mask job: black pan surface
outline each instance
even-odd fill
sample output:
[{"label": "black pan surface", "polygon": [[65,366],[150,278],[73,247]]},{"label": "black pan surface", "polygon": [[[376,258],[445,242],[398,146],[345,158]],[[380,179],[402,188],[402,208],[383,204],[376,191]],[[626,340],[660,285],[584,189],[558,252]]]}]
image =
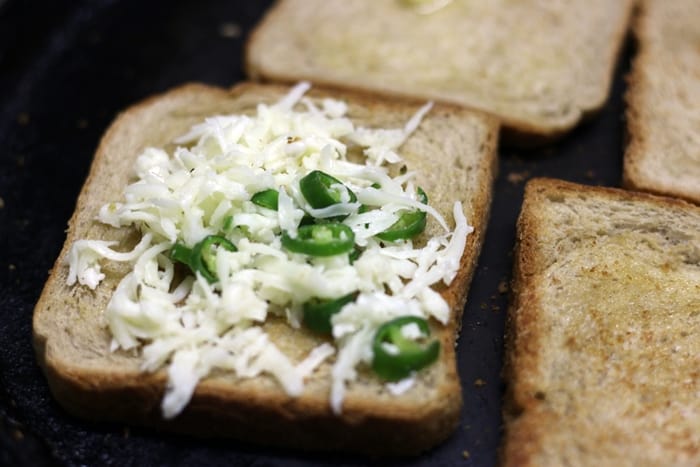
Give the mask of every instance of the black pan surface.
[{"label": "black pan surface", "polygon": [[[160,465],[303,466],[388,464],[370,459],[311,454],[246,445],[232,441],[201,440],[122,425],[85,422],[69,416],[52,400],[45,380],[36,363],[31,342],[31,313],[64,239],[64,230],[102,132],[120,110],[150,95],[191,80],[229,86],[245,78],[241,66],[244,40],[271,2],[267,1],[65,0],[46,1],[0,0],[0,465]],[[525,181],[533,176],[550,176],[583,183],[616,186],[620,183],[624,123],[622,98],[631,49],[628,44],[617,67],[610,99],[599,114],[557,143],[537,150],[500,150],[500,167],[486,240],[468,298],[458,350],[459,366],[465,400],[460,427],[447,442],[418,458],[399,461],[395,465],[422,466],[494,466],[501,435],[501,419],[503,332],[515,230]]]}]

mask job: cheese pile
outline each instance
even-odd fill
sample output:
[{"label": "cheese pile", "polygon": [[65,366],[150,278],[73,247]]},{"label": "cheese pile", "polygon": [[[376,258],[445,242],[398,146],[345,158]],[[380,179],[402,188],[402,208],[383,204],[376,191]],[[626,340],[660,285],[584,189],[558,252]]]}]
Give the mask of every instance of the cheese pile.
[{"label": "cheese pile", "polygon": [[[224,115],[208,118],[175,141],[179,146],[170,154],[160,148],[147,148],[135,163],[136,181],[125,188],[122,201],[104,205],[97,220],[115,227],[136,226],[142,233],[141,240],[131,252],[116,252],[110,242],[85,239],[74,243],[69,255],[69,285],[77,283],[95,289],[104,277],[99,264],[104,260],[129,262],[133,267],[117,286],[104,314],[113,337],[111,351],[139,349],[143,358],[142,370],[151,372],[167,367],[168,382],[161,409],[165,418],[173,418],[187,405],[199,381],[218,368],[244,378],[268,373],[292,396],[302,395],[305,380],[323,361],[334,355],[330,406],[339,414],[347,385],[356,378],[356,366],[372,361],[371,341],[378,326],[403,314],[434,318],[444,324],[449,319],[449,306],[430,286],[441,281],[448,285],[457,273],[467,236],[472,231],[458,202],[453,207],[455,228],[451,232],[438,212],[418,200],[412,172],[390,177],[389,166],[404,163],[397,150],[430,110],[428,103],[400,129],[357,128],[346,116],[346,103],[328,98],[319,102],[304,97],[310,85],[302,82],[274,105],[258,104],[256,116]],[[333,338],[313,350],[303,361],[294,363],[275,346],[261,326],[269,315],[284,317],[293,329],[300,326],[303,303],[313,298],[333,299],[355,292],[358,298],[332,317]],[[282,231],[294,236],[305,213],[318,218],[346,215],[342,222],[351,228],[361,255],[352,262],[347,254],[319,258],[287,251],[280,245]],[[216,282],[211,283],[199,274],[179,278],[169,252],[176,242],[190,247],[209,235],[224,235],[238,250],[216,249]],[[415,248],[411,240],[384,243],[373,237],[395,223],[404,211],[425,210],[445,229],[443,234],[429,239],[422,248]],[[323,209],[312,209],[299,190],[299,179],[315,169],[334,176],[357,195],[355,202],[347,199]],[[270,188],[279,191],[279,210],[266,209],[250,201],[253,194]],[[350,148],[362,150],[366,163],[353,163],[347,157]],[[394,392],[409,390],[412,378],[388,386]]]}]

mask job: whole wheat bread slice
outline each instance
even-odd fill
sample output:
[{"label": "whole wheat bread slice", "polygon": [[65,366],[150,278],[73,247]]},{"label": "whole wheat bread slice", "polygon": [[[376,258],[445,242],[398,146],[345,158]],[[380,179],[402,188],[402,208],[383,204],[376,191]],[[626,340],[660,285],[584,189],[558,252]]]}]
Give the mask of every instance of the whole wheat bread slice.
[{"label": "whole wheat bread slice", "polygon": [[636,20],[634,29],[638,42],[638,52],[629,79],[629,88],[626,98],[628,105],[627,118],[630,141],[625,154],[623,179],[626,186],[637,189],[684,198],[700,204],[700,29],[697,22],[700,17],[700,3],[692,0],[647,1],[641,3],[640,13]]},{"label": "whole wheat bread slice", "polygon": [[503,123],[508,142],[524,144],[540,143],[557,137],[574,127],[583,117],[602,107],[608,94],[614,66],[625,35],[633,4],[632,0],[578,0],[563,2],[454,0],[431,14],[421,14],[415,2],[396,0],[279,0],[251,36],[247,48],[246,68],[251,78],[292,82],[303,78],[321,84],[379,92],[409,98],[441,100],[482,110],[497,116]]},{"label": "whole wheat bread slice", "polygon": [[535,179],[528,184],[518,226],[518,241],[508,326],[505,374],[508,386],[504,410],[505,430],[502,457],[503,465],[651,466],[700,464],[700,209],[684,201],[615,189],[584,186],[550,179]]},{"label": "whole wheat bread slice", "polygon": [[[379,454],[409,455],[426,449],[447,437],[457,426],[461,405],[461,390],[455,362],[455,342],[469,283],[483,239],[496,167],[497,122],[488,117],[449,106],[435,106],[401,148],[410,170],[419,170],[418,182],[431,196],[431,204],[445,215],[451,212],[452,202],[462,200],[468,220],[475,226],[475,232],[469,236],[457,278],[441,292],[454,311],[447,326],[434,325],[443,350],[438,361],[420,374],[416,387],[400,396],[392,396],[370,371],[362,371],[359,380],[348,388],[341,415],[335,415],[329,406],[330,362],[324,363],[306,384],[302,396],[289,397],[274,379],[264,376],[241,380],[220,371],[200,382],[187,408],[171,422],[162,420],[159,404],[164,393],[166,377],[164,371],[154,374],[139,372],[141,358],[133,353],[109,351],[110,339],[102,313],[114,289],[127,270],[123,266],[106,263],[103,271],[107,277],[95,291],[66,285],[68,269],[63,263],[73,241],[82,238],[119,240],[121,246],[133,244],[138,235],[134,230],[112,228],[94,220],[101,205],[120,199],[123,187],[131,180],[134,159],[147,146],[168,147],[176,136],[182,135],[194,124],[213,114],[254,113],[258,102],[275,102],[289,90],[284,87],[244,83],[228,90],[195,84],[187,85],[135,105],[120,115],[103,137],[69,225],[67,239],[34,312],[34,340],[37,357],[47,377],[52,393],[65,409],[80,417],[148,425],[204,436],[229,436],[252,442],[312,450],[340,450]],[[386,128],[401,127],[419,107],[351,93],[331,93],[349,104],[348,115],[355,124]],[[264,328],[278,347],[292,359],[301,360],[323,338],[272,320]],[[329,96],[328,92],[312,90],[310,97]],[[427,235],[434,233],[441,227],[428,223]]]}]

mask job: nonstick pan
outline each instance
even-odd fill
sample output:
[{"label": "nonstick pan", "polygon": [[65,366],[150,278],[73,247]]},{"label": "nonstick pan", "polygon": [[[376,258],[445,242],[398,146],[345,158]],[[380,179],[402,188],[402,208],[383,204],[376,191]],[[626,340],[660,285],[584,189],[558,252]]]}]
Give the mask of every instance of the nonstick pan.
[{"label": "nonstick pan", "polygon": [[[203,440],[122,425],[88,422],[71,417],[51,398],[45,378],[36,364],[31,337],[32,310],[64,239],[64,231],[101,134],[120,110],[150,95],[191,80],[226,86],[243,80],[242,53],[246,37],[268,7],[270,1],[58,0],[50,2],[0,0],[0,241],[0,465],[147,465],[306,466],[388,464],[371,459],[311,454],[252,446],[228,440]],[[619,186],[621,175],[624,130],[622,94],[632,46],[628,44],[620,57],[610,97],[602,111],[555,144],[532,150],[500,149],[500,168],[485,242],[468,299],[458,347],[459,371],[463,386],[464,406],[459,429],[443,444],[418,458],[398,461],[396,465],[421,466],[488,466],[496,464],[501,428],[503,332],[507,306],[516,220],[520,209],[525,181],[536,176],[548,176],[594,185]]]}]

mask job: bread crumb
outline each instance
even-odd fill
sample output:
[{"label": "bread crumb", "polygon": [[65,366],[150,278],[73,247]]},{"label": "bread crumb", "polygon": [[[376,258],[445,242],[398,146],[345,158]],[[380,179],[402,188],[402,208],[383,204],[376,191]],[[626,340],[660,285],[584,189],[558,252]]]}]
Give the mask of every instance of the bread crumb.
[{"label": "bread crumb", "polygon": [[508,292],[509,288],[507,281],[503,280],[499,282],[498,287],[497,289],[500,294],[504,294]]},{"label": "bread crumb", "polygon": [[5,206],[5,202],[3,198],[1,196],[0,199],[0,209],[3,209]]},{"label": "bread crumb", "polygon": [[25,112],[21,112],[17,117],[17,123],[22,126],[27,125],[30,123],[30,116],[29,114]]},{"label": "bread crumb", "polygon": [[481,302],[483,303],[480,303],[480,307],[482,310],[486,310],[488,307],[488,306],[485,302]]},{"label": "bread crumb", "polygon": [[228,39],[232,39],[240,37],[242,31],[240,26],[238,24],[231,22],[224,22],[219,27],[219,34],[220,36]]},{"label": "bread crumb", "polygon": [[13,438],[17,441],[21,441],[24,439],[24,435],[22,431],[19,429],[14,429],[12,433]]},{"label": "bread crumb", "polygon": [[500,306],[498,305],[492,305],[491,307],[491,311],[496,312],[500,311]]},{"label": "bread crumb", "polygon": [[16,270],[16,266],[12,263],[8,265],[8,269],[11,271],[12,271]]},{"label": "bread crumb", "polygon": [[474,386],[477,387],[482,387],[486,385],[486,381],[480,378],[477,378],[474,382]]},{"label": "bread crumb", "polygon": [[88,127],[88,120],[83,118],[81,118],[77,120],[76,125],[78,129],[84,129]]},{"label": "bread crumb", "polygon": [[587,179],[591,180],[595,178],[595,172],[592,170],[587,170],[584,175]]},{"label": "bread crumb", "polygon": [[530,172],[528,171],[524,171],[522,172],[512,172],[507,175],[507,180],[512,184],[516,185],[523,182],[524,181],[530,176]]},{"label": "bread crumb", "polygon": [[466,459],[470,458],[470,454],[468,450],[464,450],[462,453],[463,458]]}]

